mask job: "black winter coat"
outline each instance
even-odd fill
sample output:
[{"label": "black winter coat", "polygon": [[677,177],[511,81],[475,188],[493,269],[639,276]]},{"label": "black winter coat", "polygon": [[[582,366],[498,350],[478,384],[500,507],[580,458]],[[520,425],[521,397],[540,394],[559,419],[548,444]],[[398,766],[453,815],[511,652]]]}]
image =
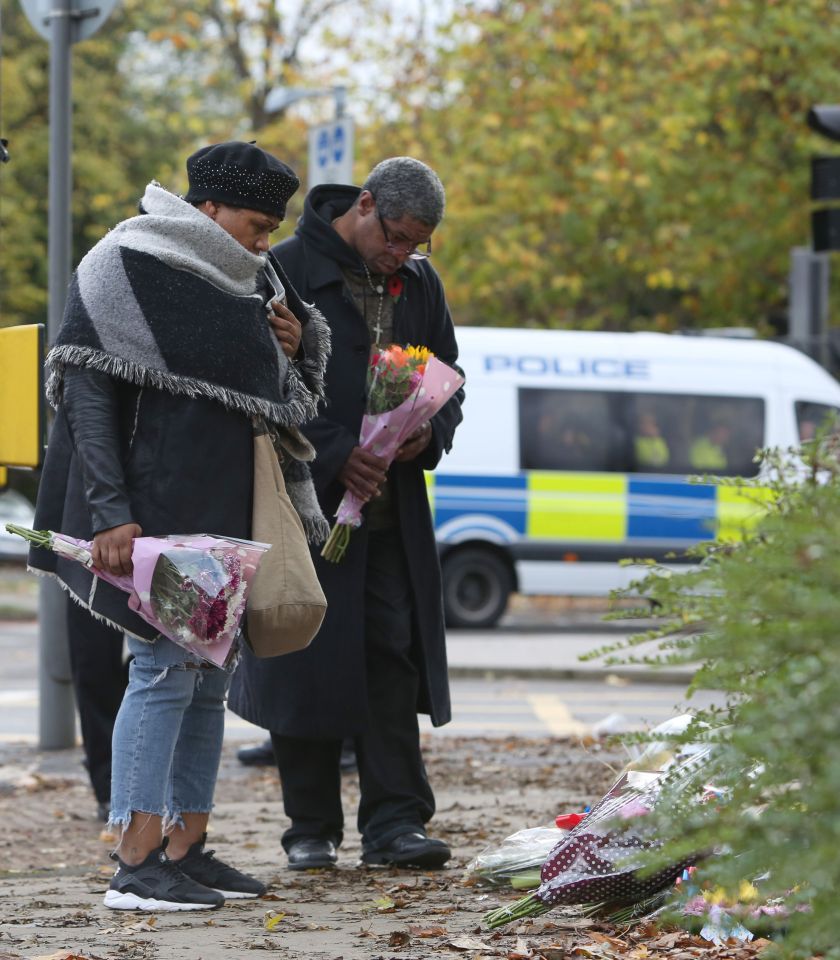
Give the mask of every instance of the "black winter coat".
[{"label": "black winter coat", "polygon": [[[337,738],[365,732],[367,698],[364,655],[364,579],[367,530],[365,524],[353,532],[346,556],[337,564],[325,562],[316,547],[312,553],[329,605],[323,626],[308,649],[273,659],[259,660],[246,651],[234,676],[229,701],[233,710],[250,722],[287,736],[310,738]],[[349,251],[329,224],[333,217],[347,210],[359,192],[358,188],[326,185],[311,191],[295,235],[272,249],[304,301],[313,301],[328,321],[332,334],[332,352],[326,374],[326,401],[319,416],[302,429],[318,452],[311,468],[321,506],[330,521],[345,490],[336,477],[357,442],[366,401],[365,386],[371,342],[366,322],[345,291],[344,278],[335,257],[336,239]],[[414,602],[413,656],[421,679],[418,712],[428,713],[436,726],[451,719],[439,561],[423,471],[434,469],[445,451],[450,449],[461,414],[462,390],[432,418],[432,441],[416,461],[392,464],[388,481],[404,545]],[[394,342],[427,346],[444,362],[454,366],[458,357],[455,334],[440,278],[427,261],[409,261],[398,271],[405,287],[394,307]]]}]

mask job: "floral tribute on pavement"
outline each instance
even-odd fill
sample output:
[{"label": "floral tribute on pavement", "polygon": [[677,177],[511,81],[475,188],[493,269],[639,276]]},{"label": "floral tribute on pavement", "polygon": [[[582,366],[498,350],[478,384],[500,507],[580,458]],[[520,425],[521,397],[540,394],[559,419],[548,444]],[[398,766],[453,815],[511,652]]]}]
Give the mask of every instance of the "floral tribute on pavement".
[{"label": "floral tribute on pavement", "polygon": [[667,744],[667,736],[685,733],[693,718],[688,714],[670,719],[650,733],[653,739],[637,759],[628,765],[604,796],[591,810],[557,816],[555,825],[519,830],[501,842],[487,847],[467,866],[466,883],[534,890],[526,896],[485,913],[482,926],[490,931],[525,922],[560,907],[564,917],[558,923],[601,922],[628,928],[639,924],[665,932],[678,928],[707,945],[722,946],[749,942],[778,930],[788,915],[785,903],[763,901],[759,886],[744,882],[736,897],[705,886],[695,864],[700,855],[664,865],[651,860],[650,853],[660,846],[655,830],[655,818],[648,818],[659,802],[680,805],[724,799],[707,783],[699,797],[692,794],[699,772],[713,749],[712,744],[684,743],[672,750]]}]

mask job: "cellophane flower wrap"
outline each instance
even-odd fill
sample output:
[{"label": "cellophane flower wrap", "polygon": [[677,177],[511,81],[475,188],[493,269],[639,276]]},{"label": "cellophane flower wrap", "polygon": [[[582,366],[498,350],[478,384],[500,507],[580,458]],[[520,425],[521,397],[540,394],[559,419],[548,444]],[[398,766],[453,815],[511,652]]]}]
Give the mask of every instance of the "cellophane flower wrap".
[{"label": "cellophane flower wrap", "polygon": [[128,594],[128,607],[167,638],[217,666],[225,666],[233,655],[234,641],[239,633],[249,591],[263,554],[270,548],[268,544],[203,534],[180,536],[140,537],[133,539],[131,575],[115,575],[94,567],[92,557],[92,543],[49,531],[34,531],[9,523],[7,530],[59,555],[86,565],[94,575]]},{"label": "cellophane flower wrap", "polygon": [[[428,420],[451,398],[465,381],[460,374],[437,358],[426,347],[391,345],[384,347],[375,346],[371,354],[367,379],[367,405],[360,432],[360,446],[382,458],[390,465],[402,444],[421,424]],[[332,531],[322,550],[322,556],[333,562],[341,561],[348,545],[351,531],[361,525],[364,502],[347,490],[340,502]]]}]

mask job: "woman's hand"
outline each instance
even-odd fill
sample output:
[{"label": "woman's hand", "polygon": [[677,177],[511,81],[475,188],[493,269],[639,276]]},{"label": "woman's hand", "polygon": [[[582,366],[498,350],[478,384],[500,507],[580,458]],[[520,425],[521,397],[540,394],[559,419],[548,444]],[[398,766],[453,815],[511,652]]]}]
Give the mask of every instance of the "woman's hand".
[{"label": "woman's hand", "polygon": [[299,348],[301,337],[301,324],[292,312],[278,300],[274,299],[268,305],[268,319],[286,357],[290,358],[294,357]]},{"label": "woman's hand", "polygon": [[137,523],[127,523],[99,532],[93,538],[92,554],[93,564],[96,568],[115,575],[129,575],[133,572],[132,551],[134,538],[142,536],[142,529]]}]

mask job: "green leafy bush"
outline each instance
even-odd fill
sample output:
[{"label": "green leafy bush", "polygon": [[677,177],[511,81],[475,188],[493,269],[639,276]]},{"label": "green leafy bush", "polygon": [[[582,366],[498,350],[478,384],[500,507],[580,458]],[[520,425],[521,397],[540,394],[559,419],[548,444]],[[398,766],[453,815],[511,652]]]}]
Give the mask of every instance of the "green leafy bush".
[{"label": "green leafy bush", "polygon": [[[659,828],[666,841],[662,856],[674,861],[699,850],[716,853],[703,862],[702,875],[736,895],[743,880],[757,880],[763,897],[785,897],[792,911],[778,940],[784,955],[840,957],[837,898],[840,887],[840,635],[840,443],[832,437],[808,446],[797,468],[789,455],[768,454],[765,458],[775,497],[759,524],[738,543],[714,543],[697,551],[698,566],[682,575],[657,566],[633,590],[653,604],[659,629],[632,637],[630,646],[659,637],[660,651],[653,661],[700,663],[689,692],[707,688],[724,694],[725,707],[697,711],[698,721],[709,725],[701,733],[695,725],[686,738],[711,737],[719,744],[701,778],[725,790],[725,800],[664,812]],[[650,617],[649,605],[636,614]]]}]

